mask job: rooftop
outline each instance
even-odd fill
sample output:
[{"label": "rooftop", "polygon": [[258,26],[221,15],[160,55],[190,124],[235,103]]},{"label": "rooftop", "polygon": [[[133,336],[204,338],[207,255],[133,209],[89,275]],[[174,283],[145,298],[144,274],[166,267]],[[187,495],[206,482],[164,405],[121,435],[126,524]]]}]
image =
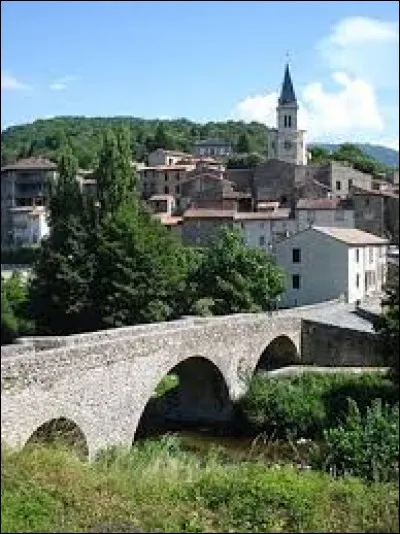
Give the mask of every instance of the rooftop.
[{"label": "rooftop", "polygon": [[365,232],[355,228],[320,227],[313,226],[312,229],[349,245],[357,245],[361,246],[366,245],[383,245],[388,244],[388,240],[377,236],[373,234]]},{"label": "rooftop", "polygon": [[296,104],[297,102],[290,73],[288,64],[286,64],[284,78],[283,82],[280,96],[278,101],[279,105],[292,104]]},{"label": "rooftop", "polygon": [[305,198],[299,199],[297,203],[297,209],[327,210],[333,210],[345,207],[346,203],[344,203],[342,199],[338,198],[331,198],[325,197],[327,198],[319,198],[315,199]]},{"label": "rooftop", "polygon": [[205,139],[207,140],[203,140],[197,141],[195,142],[195,146],[210,146],[208,145],[215,146],[230,146],[233,144],[229,141],[218,139]]},{"label": "rooftop", "polygon": [[1,171],[16,170],[52,170],[57,168],[57,165],[53,162],[46,158],[40,157],[31,157],[27,158],[21,159],[14,163],[5,166],[1,168]]}]

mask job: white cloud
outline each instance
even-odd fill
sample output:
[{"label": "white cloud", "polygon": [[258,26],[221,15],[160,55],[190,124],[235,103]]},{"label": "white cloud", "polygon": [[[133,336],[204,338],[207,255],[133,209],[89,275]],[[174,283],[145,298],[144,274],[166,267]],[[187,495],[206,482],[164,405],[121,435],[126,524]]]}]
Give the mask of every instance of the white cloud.
[{"label": "white cloud", "polygon": [[[343,72],[336,72],[331,76],[338,87],[336,91],[328,92],[320,82],[310,83],[300,92],[299,105],[298,128],[308,130],[308,139],[319,140],[329,139],[346,140],[365,140],[365,135],[383,131],[383,121],[378,109],[373,87],[363,80],[352,78]],[[233,118],[247,122],[256,121],[275,127],[276,123],[276,110],[278,93],[273,92],[246,98],[237,104],[233,113]]]},{"label": "white cloud", "polygon": [[23,83],[17,80],[15,77],[2,72],[1,75],[1,91],[18,91],[30,89],[30,86]]},{"label": "white cloud", "polygon": [[70,82],[77,80],[77,76],[73,76],[67,75],[55,81],[49,85],[49,89],[56,91],[61,91],[65,90]]},{"label": "white cloud", "polygon": [[332,29],[329,35],[322,39],[316,47],[324,62],[333,70],[343,70],[353,75],[373,83],[375,87],[393,88],[398,87],[398,57],[399,29],[398,22],[392,22],[362,17],[351,17],[339,21]]}]

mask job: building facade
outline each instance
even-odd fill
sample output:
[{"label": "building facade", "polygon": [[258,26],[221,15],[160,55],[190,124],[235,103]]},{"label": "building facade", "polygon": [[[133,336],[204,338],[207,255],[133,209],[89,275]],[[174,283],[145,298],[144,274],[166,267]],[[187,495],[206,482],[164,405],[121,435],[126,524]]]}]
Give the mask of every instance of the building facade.
[{"label": "building facade", "polygon": [[233,155],[233,148],[232,144],[228,141],[223,140],[219,139],[209,139],[205,140],[197,141],[194,145],[194,155],[197,157],[208,157],[223,158],[227,158]]},{"label": "building facade", "polygon": [[381,295],[386,279],[387,257],[387,240],[371,234],[355,229],[324,227],[318,227],[314,226],[291,236],[276,245],[276,261],[285,270],[287,278],[286,290],[281,301],[281,307],[288,307],[312,304],[329,300],[340,298],[351,304],[371,296]]}]

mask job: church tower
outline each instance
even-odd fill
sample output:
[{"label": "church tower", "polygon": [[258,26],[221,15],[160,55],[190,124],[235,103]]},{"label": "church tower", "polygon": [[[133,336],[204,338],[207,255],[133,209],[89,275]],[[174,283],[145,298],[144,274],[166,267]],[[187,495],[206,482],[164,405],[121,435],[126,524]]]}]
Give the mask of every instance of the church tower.
[{"label": "church tower", "polygon": [[283,82],[277,108],[276,152],[276,158],[279,160],[300,165],[306,165],[306,160],[305,135],[305,130],[298,130],[298,106],[288,64],[286,64]]}]

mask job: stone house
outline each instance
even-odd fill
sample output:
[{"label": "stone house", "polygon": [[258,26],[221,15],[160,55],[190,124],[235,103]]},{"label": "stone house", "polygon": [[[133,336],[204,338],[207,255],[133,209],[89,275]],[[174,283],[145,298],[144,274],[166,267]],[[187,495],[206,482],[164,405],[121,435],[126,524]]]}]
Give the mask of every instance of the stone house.
[{"label": "stone house", "polygon": [[209,139],[205,140],[201,140],[194,143],[194,155],[197,157],[208,157],[223,158],[231,156],[233,153],[233,148],[232,144],[228,141],[219,139]]},{"label": "stone house", "polygon": [[382,237],[388,237],[391,242],[397,244],[399,243],[399,195],[388,191],[381,191],[369,190],[358,188],[353,188],[351,195],[355,213],[355,226],[360,229]]},{"label": "stone house", "polygon": [[57,176],[57,168],[56,164],[47,159],[39,157],[22,159],[13,164],[8,165],[1,168],[1,240],[2,246],[20,245],[39,242],[48,230],[45,221],[45,211],[47,188],[47,182]]},{"label": "stone house", "polygon": [[147,159],[149,167],[164,166],[171,165],[175,165],[183,159],[189,159],[193,156],[190,154],[180,151],[167,150],[159,148],[149,154]]},{"label": "stone house", "polygon": [[278,264],[286,271],[287,279],[286,290],[281,300],[281,307],[288,307],[306,305],[341,298],[350,304],[368,297],[381,295],[386,279],[388,240],[353,228],[318,227],[314,226],[295,234],[276,244],[276,251],[275,256]]},{"label": "stone house", "polygon": [[355,227],[355,221],[354,210],[351,201],[334,197],[332,198],[327,197],[318,199],[306,198],[302,198],[297,201],[295,213],[296,231],[301,231],[313,225],[318,226],[353,228]]}]

